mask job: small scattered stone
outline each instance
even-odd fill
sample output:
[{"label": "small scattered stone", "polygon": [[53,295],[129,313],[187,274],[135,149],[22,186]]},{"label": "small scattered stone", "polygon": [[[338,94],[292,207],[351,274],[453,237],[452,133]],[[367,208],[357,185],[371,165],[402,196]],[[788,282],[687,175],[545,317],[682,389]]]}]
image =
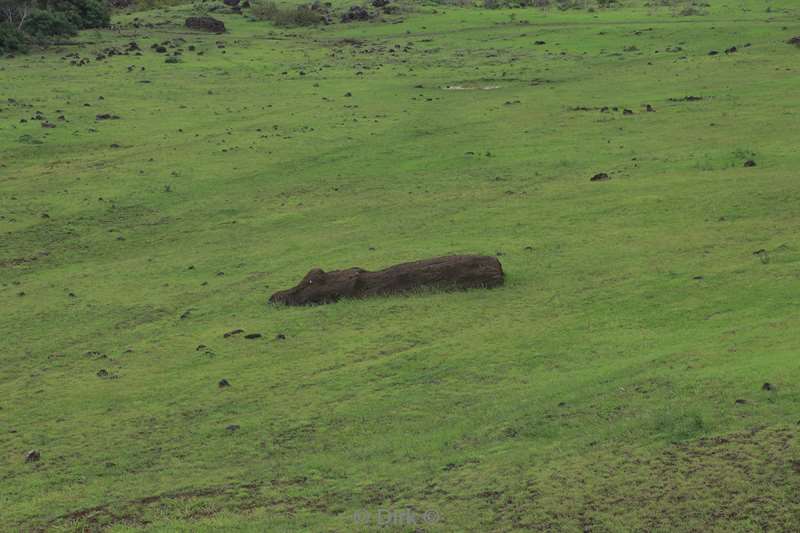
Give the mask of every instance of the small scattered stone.
[{"label": "small scattered stone", "polygon": [[592,181],[605,181],[610,180],[610,176],[606,173],[603,172],[596,174],[589,180]]},{"label": "small scattered stone", "polygon": [[751,167],[755,167],[756,165],[756,163],[753,159],[745,161],[744,166],[745,167],[749,168]]},{"label": "small scattered stone", "polygon": [[218,383],[218,387],[221,388],[225,388],[231,386],[228,380],[223,378]]},{"label": "small scattered stone", "polygon": [[252,334],[248,334],[243,338],[248,339],[257,339],[262,337],[262,334],[260,333],[250,333]]},{"label": "small scattered stone", "polygon": [[25,454],[25,462],[28,463],[37,462],[41,459],[41,455],[39,451],[34,449],[29,451]]},{"label": "small scattered stone", "polygon": [[244,330],[242,329],[235,329],[223,334],[224,338],[228,338],[234,335],[240,334],[244,332]]}]

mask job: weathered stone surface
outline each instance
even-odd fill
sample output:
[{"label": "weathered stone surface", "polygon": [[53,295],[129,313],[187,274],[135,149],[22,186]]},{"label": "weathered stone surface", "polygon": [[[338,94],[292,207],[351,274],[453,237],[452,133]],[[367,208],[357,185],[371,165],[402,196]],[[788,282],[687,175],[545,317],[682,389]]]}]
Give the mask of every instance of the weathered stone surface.
[{"label": "weathered stone surface", "polygon": [[191,29],[211,32],[216,33],[225,33],[225,26],[223,22],[214,18],[205,16],[206,17],[190,17],[186,19],[185,24],[187,28]]},{"label": "weathered stone surface", "polygon": [[293,306],[333,303],[342,298],[358,298],[407,292],[419,288],[432,288],[444,290],[453,290],[484,287],[488,288],[500,286],[505,281],[502,266],[496,257],[488,256],[447,256],[396,265],[383,270],[372,272],[356,267],[344,270],[326,272],[318,268],[310,270],[298,285],[290,289],[276,292],[268,302]]}]

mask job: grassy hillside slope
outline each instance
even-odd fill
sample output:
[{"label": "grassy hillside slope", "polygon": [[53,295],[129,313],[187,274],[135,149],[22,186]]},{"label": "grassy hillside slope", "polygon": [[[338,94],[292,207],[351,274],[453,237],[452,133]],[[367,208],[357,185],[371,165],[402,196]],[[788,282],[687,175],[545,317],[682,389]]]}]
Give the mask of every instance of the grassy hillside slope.
[{"label": "grassy hillside slope", "polygon": [[[234,15],[221,16],[230,31],[221,36],[187,32],[180,26],[190,7],[122,16],[122,29],[81,34],[82,44],[0,61],[0,530],[345,531],[374,529],[382,519],[390,531],[793,531],[800,522],[800,364],[800,92],[800,49],[785,42],[800,31],[800,7],[790,0],[714,0],[705,16],[675,17],[669,9],[645,7],[588,11],[495,10],[420,5],[378,21],[304,29],[279,29]],[[271,292],[293,285],[311,268],[370,268],[448,253],[499,254],[508,278],[502,289],[375,299],[301,309],[266,306]],[[144,53],[96,60],[97,53],[135,41]],[[150,46],[170,40],[183,53],[173,65]],[[236,328],[264,335],[254,340],[222,335]],[[134,29],[133,16],[164,25]],[[418,522],[385,519],[406,509]],[[31,448],[42,453],[39,462],[24,462]],[[610,181],[589,181],[603,171]]]}]

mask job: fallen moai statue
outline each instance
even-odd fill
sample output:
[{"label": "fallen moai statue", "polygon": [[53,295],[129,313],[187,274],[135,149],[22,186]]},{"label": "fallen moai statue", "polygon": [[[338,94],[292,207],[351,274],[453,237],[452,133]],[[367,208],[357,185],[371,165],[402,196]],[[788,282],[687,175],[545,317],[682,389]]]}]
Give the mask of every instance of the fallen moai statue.
[{"label": "fallen moai statue", "polygon": [[185,26],[190,29],[215,33],[224,33],[226,29],[223,21],[206,16],[200,17],[190,17],[185,20]]},{"label": "fallen moai statue", "polygon": [[432,288],[444,290],[453,290],[473,288],[488,288],[500,286],[505,281],[502,266],[495,256],[448,256],[400,264],[375,272],[367,271],[357,267],[328,272],[315,268],[308,272],[299,284],[291,289],[276,292],[269,300],[270,303],[297,306],[332,303],[342,298],[355,298],[402,293],[421,288]]}]

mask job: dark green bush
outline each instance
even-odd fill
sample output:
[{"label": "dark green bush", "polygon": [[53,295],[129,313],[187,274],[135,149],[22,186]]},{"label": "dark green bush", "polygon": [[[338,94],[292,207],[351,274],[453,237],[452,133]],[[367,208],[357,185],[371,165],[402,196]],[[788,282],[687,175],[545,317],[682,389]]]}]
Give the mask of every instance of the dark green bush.
[{"label": "dark green bush", "polygon": [[256,0],[251,3],[251,14],[256,20],[269,21],[274,20],[280,9],[274,1]]},{"label": "dark green bush", "polygon": [[323,15],[309,6],[301,6],[281,8],[274,1],[257,1],[251,3],[251,15],[258,20],[267,20],[272,22],[278,26],[290,27],[297,26],[310,26],[319,24],[323,22]]},{"label": "dark green bush", "polygon": [[49,37],[75,35],[80,29],[107,27],[110,23],[110,12],[105,0],[0,0],[0,52],[23,50],[26,43],[46,42]]},{"label": "dark green bush", "polygon": [[127,2],[127,5],[132,5],[136,8],[141,9],[149,9],[164,8],[181,4],[186,4],[188,0],[119,0]]},{"label": "dark green bush", "polygon": [[110,11],[107,4],[102,0],[83,0],[82,5],[79,9],[81,20],[80,28],[84,29],[109,27],[110,23]]},{"label": "dark green bush", "polygon": [[98,28],[107,27],[110,23],[110,11],[105,1],[101,0],[45,0],[39,2],[40,6],[45,3],[47,9],[53,11],[63,12],[66,16],[77,28],[82,29]]},{"label": "dark green bush", "polygon": [[317,12],[305,6],[301,6],[293,9],[289,9],[279,12],[279,16],[274,21],[276,25],[283,26],[310,26],[319,24],[323,21],[323,17]]},{"label": "dark green bush", "polygon": [[0,53],[7,53],[11,52],[24,51],[26,47],[26,40],[24,35],[10,24],[0,23]]},{"label": "dark green bush", "polygon": [[22,28],[25,33],[36,39],[41,39],[53,36],[62,36],[73,35],[77,33],[78,28],[67,16],[64,12],[38,9],[32,11],[30,15],[26,20]]}]

